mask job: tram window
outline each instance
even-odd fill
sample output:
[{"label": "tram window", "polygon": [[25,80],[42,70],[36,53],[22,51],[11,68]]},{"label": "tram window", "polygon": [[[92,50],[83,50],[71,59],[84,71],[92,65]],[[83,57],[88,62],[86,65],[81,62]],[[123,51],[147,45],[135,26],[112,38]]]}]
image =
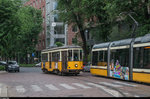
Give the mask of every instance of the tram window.
[{"label": "tram window", "polygon": [[49,61],[51,61],[51,53],[49,53]]},{"label": "tram window", "polygon": [[121,66],[125,67],[129,67],[129,49],[119,49],[115,50],[116,49],[112,50],[111,51],[111,63],[112,61],[115,65],[117,61],[118,61]]},{"label": "tram window", "polygon": [[75,50],[73,51],[74,53],[74,61],[79,61],[79,50]]},{"label": "tram window", "polygon": [[68,53],[68,61],[72,61],[72,50],[69,50]]},{"label": "tram window", "polygon": [[99,56],[98,59],[99,57],[98,61],[101,62],[107,62],[107,51],[99,51],[98,54]]},{"label": "tram window", "polygon": [[56,59],[56,54],[54,53],[52,53],[52,61],[54,62]]},{"label": "tram window", "polygon": [[52,54],[52,61],[56,62],[60,61],[60,53],[59,52],[55,52],[53,53]]},{"label": "tram window", "polygon": [[58,51],[56,54],[56,61],[60,61],[60,53]]},{"label": "tram window", "polygon": [[48,60],[48,54],[47,53],[43,53],[42,56],[42,60],[43,62],[47,62]]},{"label": "tram window", "polygon": [[135,68],[139,68],[150,69],[150,49],[147,47],[140,47],[138,48],[134,48],[134,59],[133,63],[134,63],[133,67]]},{"label": "tram window", "polygon": [[94,51],[92,54],[92,65],[93,65],[97,66],[98,60],[98,51]]}]

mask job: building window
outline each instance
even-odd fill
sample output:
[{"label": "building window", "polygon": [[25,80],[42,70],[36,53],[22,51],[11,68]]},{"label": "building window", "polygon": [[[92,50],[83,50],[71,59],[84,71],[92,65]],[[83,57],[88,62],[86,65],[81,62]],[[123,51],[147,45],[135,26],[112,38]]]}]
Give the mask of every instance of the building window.
[{"label": "building window", "polygon": [[54,14],[54,22],[60,22],[59,15],[58,14]]},{"label": "building window", "polygon": [[39,5],[41,5],[41,0],[39,0]]},{"label": "building window", "polygon": [[53,3],[53,10],[57,10],[58,3],[55,1]]},{"label": "building window", "polygon": [[44,14],[45,9],[44,5],[43,7],[43,11],[42,11]]},{"label": "building window", "polygon": [[37,7],[38,5],[38,1],[36,0],[36,2],[35,3]]},{"label": "building window", "polygon": [[65,39],[63,38],[55,38],[55,43],[58,42],[60,42],[64,44],[65,43]]},{"label": "building window", "polygon": [[78,29],[77,25],[73,25],[72,28],[72,32],[77,32],[78,30]]},{"label": "building window", "polygon": [[35,5],[35,0],[33,3],[33,7],[37,7]]},{"label": "building window", "polygon": [[58,25],[54,27],[54,33],[57,34],[64,34],[64,26],[62,25]]}]

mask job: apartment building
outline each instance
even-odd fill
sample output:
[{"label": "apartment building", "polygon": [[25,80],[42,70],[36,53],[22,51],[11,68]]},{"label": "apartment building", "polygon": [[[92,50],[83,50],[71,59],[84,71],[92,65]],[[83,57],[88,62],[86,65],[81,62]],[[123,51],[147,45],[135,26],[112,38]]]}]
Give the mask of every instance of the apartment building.
[{"label": "apartment building", "polygon": [[46,0],[46,48],[50,48],[56,46],[56,44],[55,46],[56,42],[60,42],[64,44],[62,45],[67,45],[67,25],[60,21],[59,17],[60,16],[56,13],[60,11],[57,10],[57,4],[58,6],[57,0]]},{"label": "apartment building", "polygon": [[34,7],[38,9],[41,9],[42,13],[43,21],[43,30],[39,35],[39,41],[36,47],[37,51],[40,51],[46,48],[50,48],[56,46],[56,42],[60,42],[64,44],[62,45],[72,45],[72,41],[73,39],[76,35],[78,31],[78,29],[72,24],[67,25],[60,21],[59,16],[57,13],[53,13],[56,12],[60,12],[57,9],[58,2],[56,1],[58,0],[29,0],[29,1],[25,3],[25,5],[29,5]]}]

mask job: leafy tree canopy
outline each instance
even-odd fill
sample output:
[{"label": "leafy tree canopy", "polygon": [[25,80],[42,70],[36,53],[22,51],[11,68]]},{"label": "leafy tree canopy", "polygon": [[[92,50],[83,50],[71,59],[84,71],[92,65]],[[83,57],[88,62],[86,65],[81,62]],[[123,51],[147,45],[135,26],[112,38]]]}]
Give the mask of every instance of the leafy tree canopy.
[{"label": "leafy tree canopy", "polygon": [[42,27],[42,20],[41,11],[28,6],[23,6],[21,0],[0,0],[0,38],[0,54],[4,57],[15,57],[18,52],[24,53],[25,54],[33,52],[35,50],[35,46],[37,43],[38,35],[41,31]]}]

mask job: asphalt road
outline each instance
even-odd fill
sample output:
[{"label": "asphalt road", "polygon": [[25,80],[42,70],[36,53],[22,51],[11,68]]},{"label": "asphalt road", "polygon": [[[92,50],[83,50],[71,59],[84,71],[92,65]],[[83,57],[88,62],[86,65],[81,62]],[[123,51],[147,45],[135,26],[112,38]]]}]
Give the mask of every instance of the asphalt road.
[{"label": "asphalt road", "polygon": [[89,72],[81,72],[80,75],[76,76],[73,75],[59,76],[55,74],[45,74],[41,71],[40,67],[23,68],[21,67],[19,72],[4,73],[0,74],[0,97],[149,97],[150,95],[150,86],[148,85],[141,84],[130,82],[123,81],[105,78],[104,77],[96,76],[91,75]]}]

